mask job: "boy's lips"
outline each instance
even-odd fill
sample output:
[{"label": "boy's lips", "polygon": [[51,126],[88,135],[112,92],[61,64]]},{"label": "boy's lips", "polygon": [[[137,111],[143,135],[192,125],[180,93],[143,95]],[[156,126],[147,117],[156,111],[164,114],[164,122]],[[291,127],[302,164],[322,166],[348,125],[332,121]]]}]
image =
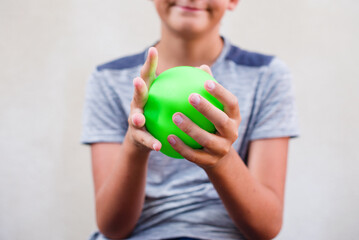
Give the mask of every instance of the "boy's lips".
[{"label": "boy's lips", "polygon": [[194,11],[192,12],[197,11],[201,11],[205,9],[195,8],[197,7],[186,6],[182,6],[178,5],[176,6],[182,9],[182,10],[189,11]]},{"label": "boy's lips", "polygon": [[197,6],[190,4],[183,4],[179,3],[175,3],[171,5],[173,6],[171,7],[175,7],[180,9],[184,11],[192,12],[203,11],[207,10],[207,9],[201,6]]}]

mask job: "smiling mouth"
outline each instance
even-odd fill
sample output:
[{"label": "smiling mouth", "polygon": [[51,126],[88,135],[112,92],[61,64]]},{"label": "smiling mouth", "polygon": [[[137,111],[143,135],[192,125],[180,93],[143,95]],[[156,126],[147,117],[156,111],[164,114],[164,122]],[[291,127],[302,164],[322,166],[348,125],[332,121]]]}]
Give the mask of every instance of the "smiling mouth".
[{"label": "smiling mouth", "polygon": [[207,9],[197,7],[195,6],[184,5],[178,4],[174,4],[170,7],[175,7],[180,9],[184,11],[191,12],[195,12],[204,11]]},{"label": "smiling mouth", "polygon": [[182,6],[176,6],[178,7],[182,9],[182,10],[194,12],[197,11],[201,11],[204,9],[194,8],[196,7]]}]

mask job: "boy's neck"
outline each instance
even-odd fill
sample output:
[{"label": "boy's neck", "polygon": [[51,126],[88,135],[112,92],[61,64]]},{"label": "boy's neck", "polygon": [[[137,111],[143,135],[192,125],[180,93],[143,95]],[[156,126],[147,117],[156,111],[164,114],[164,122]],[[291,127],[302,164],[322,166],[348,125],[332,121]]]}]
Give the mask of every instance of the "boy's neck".
[{"label": "boy's neck", "polygon": [[217,31],[210,32],[200,36],[196,38],[184,38],[174,34],[168,33],[166,30],[162,29],[162,36],[160,41],[156,45],[159,55],[159,60],[158,64],[157,73],[158,74],[170,68],[177,66],[195,66],[197,67],[204,64],[211,66],[219,56],[222,50],[223,46],[223,41]]}]

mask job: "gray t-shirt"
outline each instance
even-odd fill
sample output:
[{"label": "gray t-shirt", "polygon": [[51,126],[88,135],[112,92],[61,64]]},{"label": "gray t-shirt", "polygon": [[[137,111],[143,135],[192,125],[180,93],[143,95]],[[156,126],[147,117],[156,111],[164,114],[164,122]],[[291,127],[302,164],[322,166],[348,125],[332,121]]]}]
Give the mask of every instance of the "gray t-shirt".
[{"label": "gray t-shirt", "polygon": [[[205,239],[245,239],[236,227],[226,211],[216,191],[203,170],[194,164],[184,159],[174,159],[153,151],[150,155],[146,187],[146,198],[142,214],[132,234],[128,239],[163,239],[184,236]],[[238,98],[242,121],[238,130],[238,138],[233,145],[245,163],[247,162],[248,146],[251,140],[289,136],[294,137],[298,135],[297,119],[290,74],[286,65],[277,58],[243,50],[231,44],[225,37],[223,51],[211,68],[215,79]],[[82,142],[88,144],[99,142],[122,142],[128,127],[127,123],[133,91],[132,79],[140,75],[140,70],[146,59],[147,51],[138,54],[118,59],[97,67],[88,81],[84,115]],[[107,239],[98,233],[96,239]]]}]

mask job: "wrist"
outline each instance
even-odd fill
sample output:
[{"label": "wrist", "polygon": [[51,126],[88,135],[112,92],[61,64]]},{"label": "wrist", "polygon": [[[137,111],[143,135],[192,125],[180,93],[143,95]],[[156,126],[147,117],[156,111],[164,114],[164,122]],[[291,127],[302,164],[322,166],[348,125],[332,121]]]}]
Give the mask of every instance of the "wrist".
[{"label": "wrist", "polygon": [[230,150],[225,156],[224,155],[221,159],[220,158],[216,164],[210,167],[203,168],[209,177],[214,176],[212,177],[219,176],[225,174],[228,172],[228,168],[231,168],[231,163],[236,160],[237,157],[238,159],[238,154],[232,146]]}]

